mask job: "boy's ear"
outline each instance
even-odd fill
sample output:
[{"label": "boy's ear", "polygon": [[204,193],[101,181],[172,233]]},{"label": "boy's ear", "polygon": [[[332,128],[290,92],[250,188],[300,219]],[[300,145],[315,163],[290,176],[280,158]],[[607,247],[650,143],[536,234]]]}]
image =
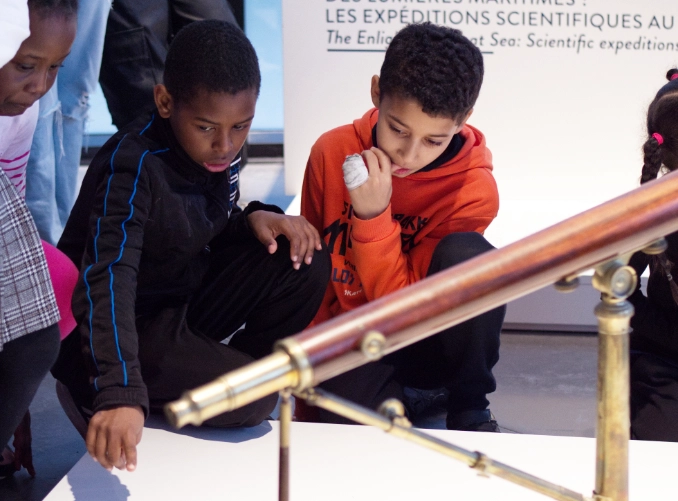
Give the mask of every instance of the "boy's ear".
[{"label": "boy's ear", "polygon": [[170,117],[174,106],[173,99],[171,95],[163,84],[157,84],[154,88],[154,98],[155,102],[158,112],[161,117],[166,119]]},{"label": "boy's ear", "polygon": [[377,108],[379,108],[380,102],[379,75],[373,75],[371,82],[371,97],[373,105]]}]

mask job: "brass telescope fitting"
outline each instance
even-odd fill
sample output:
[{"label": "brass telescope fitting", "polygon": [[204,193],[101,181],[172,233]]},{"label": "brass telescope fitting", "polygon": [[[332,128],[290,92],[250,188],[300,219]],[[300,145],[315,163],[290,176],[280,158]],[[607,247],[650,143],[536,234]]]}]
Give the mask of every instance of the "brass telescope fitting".
[{"label": "brass telescope fitting", "polygon": [[273,354],[222,376],[209,383],[190,391],[184,392],[181,398],[166,405],[164,410],[168,420],[173,426],[180,428],[188,424],[200,425],[205,421],[220,414],[236,409],[284,389],[291,388],[299,391],[311,386],[313,378],[313,372],[305,353],[295,340],[285,339],[278,343]]}]

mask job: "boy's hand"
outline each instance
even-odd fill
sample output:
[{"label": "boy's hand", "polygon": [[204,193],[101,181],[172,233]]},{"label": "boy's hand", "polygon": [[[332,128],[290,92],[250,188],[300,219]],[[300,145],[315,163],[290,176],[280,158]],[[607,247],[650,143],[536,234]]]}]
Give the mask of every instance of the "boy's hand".
[{"label": "boy's hand", "polygon": [[97,412],[90,420],[86,440],[87,449],[90,455],[105,468],[110,471],[115,467],[119,469],[126,469],[130,472],[136,470],[137,460],[137,454],[136,447],[141,440],[144,422],[144,414],[140,406],[123,406]]},{"label": "boy's hand", "polygon": [[270,255],[277,251],[277,243],[275,239],[280,235],[284,235],[290,242],[290,256],[293,263],[293,268],[298,270],[303,262],[311,264],[314,250],[322,250],[320,237],[316,229],[302,216],[289,216],[261,210],[250,213],[247,217],[249,225],[257,239],[266,246]]},{"label": "boy's hand", "polygon": [[360,186],[349,192],[354,212],[358,218],[365,220],[371,219],[383,213],[389,205],[392,191],[391,159],[381,150],[372,146],[371,149],[362,152],[369,175],[368,180]]}]

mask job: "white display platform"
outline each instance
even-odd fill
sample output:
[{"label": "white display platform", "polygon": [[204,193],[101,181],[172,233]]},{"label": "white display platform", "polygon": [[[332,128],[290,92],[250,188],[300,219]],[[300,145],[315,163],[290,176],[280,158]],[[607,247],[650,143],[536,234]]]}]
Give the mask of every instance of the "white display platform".
[{"label": "white display platform", "polygon": [[[186,431],[172,432],[156,427],[146,428],[139,449],[138,471],[109,473],[85,455],[45,499],[49,501],[220,500],[277,500],[278,422],[273,421],[251,429],[216,430],[192,428]],[[392,500],[431,499],[523,501],[540,501],[548,498],[497,478],[483,478],[462,463],[388,435],[377,429],[360,426],[292,423],[290,498],[295,501],[314,501],[387,499]],[[430,430],[431,434],[470,450],[478,450],[497,460],[589,496],[594,488],[595,464],[595,441],[587,438],[461,432]],[[630,500],[674,499],[677,491],[675,477],[678,443],[631,442]]]}]

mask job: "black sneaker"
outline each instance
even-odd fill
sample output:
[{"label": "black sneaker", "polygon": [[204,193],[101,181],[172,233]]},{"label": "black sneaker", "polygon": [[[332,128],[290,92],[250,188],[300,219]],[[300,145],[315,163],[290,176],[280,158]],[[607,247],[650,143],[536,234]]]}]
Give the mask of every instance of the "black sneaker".
[{"label": "black sneaker", "polygon": [[403,392],[404,397],[403,402],[411,419],[415,419],[425,414],[430,414],[438,412],[445,412],[449,395],[448,389],[442,388],[431,390],[425,390],[409,387],[404,387]]},{"label": "black sneaker", "polygon": [[478,410],[464,411],[453,414],[448,414],[446,421],[446,425],[447,429],[461,431],[493,432],[500,433],[500,429],[494,416],[489,409],[484,410]]}]

